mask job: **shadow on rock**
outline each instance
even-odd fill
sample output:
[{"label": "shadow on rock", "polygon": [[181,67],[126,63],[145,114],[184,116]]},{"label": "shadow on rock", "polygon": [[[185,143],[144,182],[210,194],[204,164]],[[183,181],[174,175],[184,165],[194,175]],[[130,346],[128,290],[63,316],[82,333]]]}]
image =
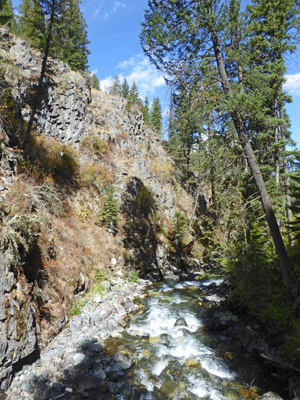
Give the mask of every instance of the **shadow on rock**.
[{"label": "shadow on rock", "polygon": [[76,351],[68,354],[59,363],[56,367],[58,372],[55,376],[51,376],[51,372],[52,366],[50,361],[47,369],[47,355],[42,356],[44,368],[39,371],[38,362],[35,371],[30,377],[30,383],[26,383],[21,389],[33,394],[35,400],[54,400],[58,399],[73,400],[80,400],[86,398],[90,400],[115,399],[121,394],[125,398],[129,400],[140,399],[140,391],[136,388],[121,382],[129,369],[131,368],[134,362],[126,355],[119,352],[113,355],[108,354],[112,348],[108,347],[106,351],[102,345],[98,343],[96,338],[81,338],[73,342]]}]

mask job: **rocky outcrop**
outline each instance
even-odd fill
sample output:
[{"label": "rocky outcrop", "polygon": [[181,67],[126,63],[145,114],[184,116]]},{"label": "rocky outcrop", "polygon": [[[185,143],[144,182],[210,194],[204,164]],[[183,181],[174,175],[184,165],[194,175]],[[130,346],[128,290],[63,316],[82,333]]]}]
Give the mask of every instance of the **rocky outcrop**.
[{"label": "rocky outcrop", "polygon": [[[73,71],[64,63],[50,58],[48,75],[45,79],[41,104],[37,111],[34,123],[36,130],[41,134],[78,147],[81,139],[90,134],[94,134],[109,144],[113,151],[121,173],[123,177],[130,174],[143,180],[152,191],[156,193],[157,199],[170,218],[174,215],[176,197],[170,188],[174,182],[170,179],[169,186],[159,178],[159,174],[153,170],[152,160],[159,160],[163,171],[164,164],[173,163],[167,156],[162,146],[160,137],[149,128],[145,128],[142,113],[137,110],[126,111],[126,100],[117,96],[110,96],[102,92],[91,90],[87,79],[80,74]],[[5,60],[6,70],[4,75],[8,85],[13,88],[11,94],[25,121],[29,121],[30,113],[30,106],[36,85],[37,85],[42,61],[42,57],[40,53],[31,49],[22,39],[10,36],[7,30],[2,28],[0,32],[0,59]],[[13,73],[12,65],[18,68],[18,74]],[[119,188],[125,189],[126,184]]]},{"label": "rocky outcrop", "polygon": [[2,390],[7,388],[10,382],[12,373],[19,361],[24,359],[35,352],[37,343],[34,318],[34,310],[31,305],[30,298],[26,282],[21,279],[16,279],[15,272],[5,265],[5,259],[2,253],[0,253],[0,347],[0,381]]},{"label": "rocky outcrop", "polygon": [[[69,143],[77,143],[86,131],[86,115],[87,105],[90,100],[90,87],[87,81],[78,73],[72,72],[67,65],[57,60],[50,59],[45,82],[41,105],[38,110],[35,119],[34,124],[38,132],[48,135]],[[0,43],[2,39],[2,43],[0,50],[0,59],[4,59],[7,66],[13,65],[18,69],[18,74],[13,74],[10,68],[7,68],[6,78],[13,87],[12,94],[13,98],[20,108],[23,117],[25,121],[29,120],[30,114],[30,106],[34,94],[34,90],[37,85],[42,62],[42,55],[38,52],[33,50],[22,40],[16,37],[9,36],[8,31],[2,28],[0,32]]]}]

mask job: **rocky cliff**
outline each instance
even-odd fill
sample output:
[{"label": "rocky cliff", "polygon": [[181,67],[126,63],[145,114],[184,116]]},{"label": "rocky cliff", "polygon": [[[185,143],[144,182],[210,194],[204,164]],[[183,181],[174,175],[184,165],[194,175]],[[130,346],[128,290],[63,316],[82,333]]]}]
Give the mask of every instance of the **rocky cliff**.
[{"label": "rocky cliff", "polygon": [[[3,27],[0,31],[0,169],[0,214],[2,230],[0,260],[0,380],[2,390],[8,386],[12,375],[28,358],[37,354],[68,322],[72,305],[81,292],[86,294],[98,285],[105,291],[105,283],[117,276],[125,280],[138,275],[153,279],[159,279],[167,274],[180,272],[180,259],[175,267],[169,263],[169,255],[178,256],[176,229],[174,222],[175,211],[191,216],[194,198],[180,185],[174,164],[165,151],[160,137],[145,125],[139,109],[126,110],[126,100],[91,89],[88,82],[81,74],[71,71],[67,65],[56,60],[49,61],[41,104],[37,112],[29,145],[24,149],[24,129],[30,115],[30,108],[39,77],[42,56]],[[109,212],[113,204],[115,208],[113,218]]]}]

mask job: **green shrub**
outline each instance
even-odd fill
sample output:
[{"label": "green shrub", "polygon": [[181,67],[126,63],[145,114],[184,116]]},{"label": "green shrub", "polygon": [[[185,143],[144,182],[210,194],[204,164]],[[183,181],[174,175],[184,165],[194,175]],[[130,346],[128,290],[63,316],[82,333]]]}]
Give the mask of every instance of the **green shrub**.
[{"label": "green shrub", "polygon": [[115,227],[115,229],[118,225],[118,220],[119,208],[115,194],[114,188],[111,185],[106,188],[106,193],[103,206],[99,213],[97,215],[98,221],[102,224],[108,227]]},{"label": "green shrub", "polygon": [[79,175],[79,180],[81,184],[86,185],[92,185],[96,187],[99,191],[101,191],[104,185],[108,185],[106,184],[111,181],[111,176],[109,172],[99,163],[95,163],[90,165],[86,164],[81,167]]},{"label": "green shrub", "polygon": [[106,154],[109,150],[109,146],[107,142],[103,140],[96,134],[92,134],[87,136],[86,136],[82,139],[81,144],[81,149],[84,150],[88,150],[92,152],[93,154],[98,156],[102,154]]},{"label": "green shrub", "polygon": [[174,237],[180,240],[183,238],[188,226],[189,221],[187,217],[183,214],[177,211],[176,210],[174,217],[172,221],[172,230]]},{"label": "green shrub", "polygon": [[294,365],[300,366],[300,321],[299,319],[294,321],[292,328],[291,328],[289,333],[286,337],[286,340],[282,352],[283,356],[290,360]]}]

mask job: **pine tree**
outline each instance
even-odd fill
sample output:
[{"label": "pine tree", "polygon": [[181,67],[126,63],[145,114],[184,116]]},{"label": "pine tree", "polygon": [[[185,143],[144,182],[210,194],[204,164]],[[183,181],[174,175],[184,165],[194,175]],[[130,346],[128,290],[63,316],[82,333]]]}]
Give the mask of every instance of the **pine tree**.
[{"label": "pine tree", "polygon": [[121,90],[121,84],[119,76],[116,74],[113,79],[112,85],[110,86],[108,90],[109,94],[114,95],[120,96],[122,95]]},{"label": "pine tree", "polygon": [[43,51],[45,47],[46,37],[46,32],[47,28],[45,23],[43,10],[41,6],[40,2],[33,0],[23,0],[19,6],[19,12],[20,14],[17,32],[22,37],[27,40],[29,44],[35,47],[41,51]]},{"label": "pine tree", "polygon": [[113,186],[112,187],[111,185],[106,188],[104,202],[103,206],[101,210],[98,214],[97,217],[98,217],[100,222],[106,226],[106,227],[116,229],[118,224],[118,217],[119,209]]},{"label": "pine tree", "polygon": [[[67,63],[72,69],[84,71],[87,69],[87,57],[90,52],[87,48],[88,42],[86,28],[86,24],[80,9],[81,0],[63,0],[55,3],[55,16],[51,25],[51,42],[49,48],[49,55],[59,59]],[[49,15],[51,12],[51,7],[53,0],[49,1],[41,0],[22,0],[18,10],[20,14],[18,28],[18,33],[32,45],[42,52],[45,52],[46,40],[49,30]]]},{"label": "pine tree", "polygon": [[[83,71],[87,70],[88,56],[90,52],[87,47],[90,42],[88,41],[86,28],[87,26],[80,9],[81,0],[69,0],[62,16],[61,26],[62,26],[59,36],[61,37],[62,53],[59,58],[68,64],[75,71]],[[60,51],[56,49],[57,54],[59,55]],[[56,52],[53,48],[53,54]]]},{"label": "pine tree", "polygon": [[138,88],[134,80],[132,84],[132,85],[129,90],[128,99],[128,105],[129,107],[135,104],[136,105],[142,106],[142,103],[139,95]]},{"label": "pine tree", "polygon": [[[254,114],[251,123],[261,165],[264,165],[265,177],[267,172],[272,185],[272,189],[276,197],[277,209],[280,210],[282,204],[285,200],[289,203],[288,194],[283,192],[287,190],[287,177],[284,171],[286,148],[288,141],[290,145],[290,134],[288,130],[289,121],[284,109],[285,103],[291,101],[290,97],[282,90],[286,68],[284,58],[285,54],[293,52],[295,48],[295,28],[297,24],[295,17],[298,12],[294,0],[285,0],[278,3],[273,0],[254,0],[251,5],[247,6],[248,29],[249,39],[246,44],[249,49],[249,71],[245,78],[244,82],[255,96],[259,91],[264,110],[259,121],[257,113]],[[258,134],[254,131],[258,130]]]},{"label": "pine tree", "polygon": [[93,73],[90,77],[90,81],[91,87],[97,90],[100,90],[100,86],[99,81],[95,73]]},{"label": "pine tree", "polygon": [[28,122],[23,145],[26,147],[29,142],[31,130],[36,112],[39,106],[44,84],[44,79],[46,71],[52,41],[61,15],[64,9],[66,0],[38,0],[40,1],[33,4],[35,5],[39,4],[40,8],[42,11],[46,27],[46,31],[42,63],[38,86],[37,86],[35,95],[32,101],[30,118]]},{"label": "pine tree", "polygon": [[0,0],[0,25],[5,24],[6,24],[12,21],[13,17],[14,13],[13,15],[12,3],[11,0]]},{"label": "pine tree", "polygon": [[153,98],[153,102],[151,108],[151,113],[150,118],[151,126],[156,132],[161,133],[162,129],[162,113],[160,101],[158,97]]},{"label": "pine tree", "polygon": [[129,87],[126,77],[123,81],[122,85],[121,86],[121,96],[125,98],[126,99],[128,98],[129,94]]},{"label": "pine tree", "polygon": [[[248,112],[254,109],[262,114],[264,113],[263,93],[258,92],[255,99],[240,80],[242,69],[246,67],[237,51],[239,47],[234,44],[234,51],[228,52],[230,48],[228,39],[223,41],[223,37],[228,37],[228,29],[224,30],[227,10],[222,1],[215,0],[200,1],[172,0],[149,0],[141,35],[141,41],[143,49],[157,68],[175,78],[184,80],[187,84],[192,80],[203,81],[205,76],[211,76],[220,82],[221,96],[220,102],[231,119],[244,155],[250,169],[265,212],[270,231],[279,259],[282,275],[287,288],[291,290],[291,297],[295,296],[296,289],[287,252],[281,235],[266,186],[250,141],[247,120]],[[237,40],[236,29],[231,29],[231,39]],[[233,4],[232,2],[234,12],[239,3]],[[234,17],[232,21],[238,21]],[[243,56],[247,53],[243,52]]]},{"label": "pine tree", "polygon": [[142,104],[142,109],[143,117],[145,125],[150,125],[150,113],[149,102],[148,97],[146,97],[143,106]]}]

